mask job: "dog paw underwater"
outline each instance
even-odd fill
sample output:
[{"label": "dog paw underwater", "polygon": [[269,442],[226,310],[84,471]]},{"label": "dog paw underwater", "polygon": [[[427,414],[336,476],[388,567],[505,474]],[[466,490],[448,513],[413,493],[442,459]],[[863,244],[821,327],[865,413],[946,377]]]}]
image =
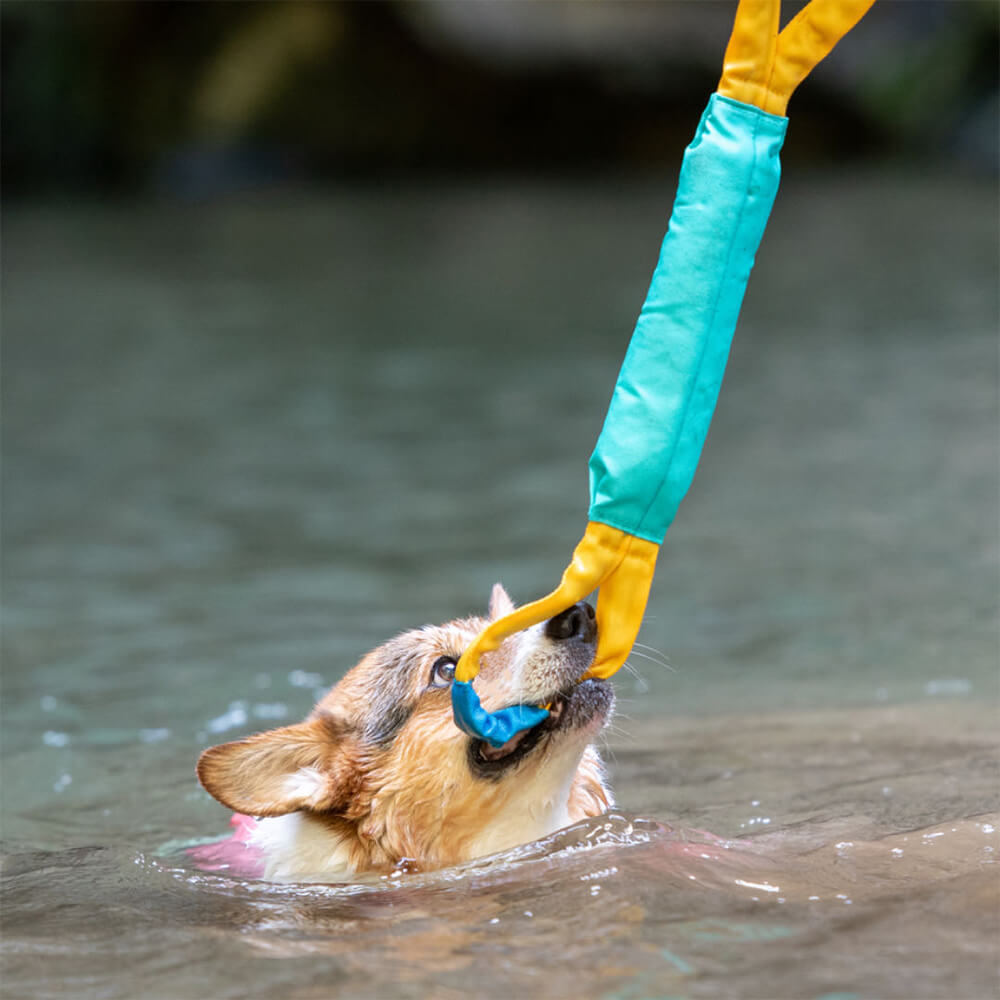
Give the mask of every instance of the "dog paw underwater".
[{"label": "dog paw underwater", "polygon": [[582,601],[544,623],[512,637],[483,658],[475,689],[489,712],[520,704],[547,705],[547,718],[498,747],[461,732],[453,721],[450,691],[456,664],[465,648],[488,623],[514,610],[511,600],[499,583],[492,591],[487,618],[474,617],[408,631],[370,652],[333,687],[303,722],[206,749],[197,763],[198,777],[207,792],[234,812],[230,839],[189,850],[199,867],[289,881],[349,881],[352,877],[407,868],[425,870],[459,864],[543,838],[564,827],[607,811],[614,802],[594,741],[611,717],[615,697],[608,681],[583,678],[595,658],[597,627],[593,609]]}]

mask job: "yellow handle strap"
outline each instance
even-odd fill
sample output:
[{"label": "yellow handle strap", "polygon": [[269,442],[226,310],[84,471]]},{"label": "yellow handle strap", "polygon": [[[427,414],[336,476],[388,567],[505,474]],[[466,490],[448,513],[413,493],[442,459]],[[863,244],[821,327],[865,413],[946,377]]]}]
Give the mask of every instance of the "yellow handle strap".
[{"label": "yellow handle strap", "polygon": [[510,635],[553,617],[600,588],[597,612],[599,643],[598,654],[586,677],[608,677],[618,670],[630,652],[640,628],[660,546],[598,522],[588,522],[583,538],[578,545],[558,587],[545,597],[517,609],[484,630],[465,651],[456,668],[455,676],[458,681],[471,681],[478,673],[480,656],[497,648]]},{"label": "yellow handle strap", "polygon": [[[551,618],[600,587],[597,609],[599,640],[597,658],[586,676],[607,677],[619,669],[632,648],[642,620],[660,546],[594,520],[588,526],[559,585],[552,593],[519,609],[489,626],[466,650],[456,668],[456,679],[467,683],[477,675],[481,655],[497,648],[510,635]],[[789,98],[798,85],[870,8],[875,0],[813,0],[780,31],[780,0],[740,0],[718,90],[720,94],[776,115],[784,115]]]},{"label": "yellow handle strap", "polygon": [[859,21],[876,0],[813,0],[794,17],[780,33],[780,0],[740,0],[732,33],[724,60],[724,68],[718,91],[722,95],[758,107],[767,112],[783,116],[792,93],[811,71]]}]

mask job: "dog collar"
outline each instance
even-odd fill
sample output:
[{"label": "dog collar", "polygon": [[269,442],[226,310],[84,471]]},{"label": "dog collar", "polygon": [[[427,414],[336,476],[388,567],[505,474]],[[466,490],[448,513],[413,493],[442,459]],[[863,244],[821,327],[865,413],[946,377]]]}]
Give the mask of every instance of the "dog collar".
[{"label": "dog collar", "polygon": [[471,682],[454,680],[452,686],[451,693],[454,719],[459,729],[488,743],[495,748],[501,747],[518,733],[533,727],[546,719],[549,713],[545,709],[528,705],[517,705],[491,713],[482,708],[480,700]]}]

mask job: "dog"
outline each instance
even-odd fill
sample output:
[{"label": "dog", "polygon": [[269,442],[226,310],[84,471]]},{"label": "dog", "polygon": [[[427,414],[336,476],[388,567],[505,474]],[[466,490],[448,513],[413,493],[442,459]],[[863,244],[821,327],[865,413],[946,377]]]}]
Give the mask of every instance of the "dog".
[{"label": "dog", "polygon": [[484,655],[475,687],[488,712],[519,703],[548,705],[548,718],[496,748],[459,730],[453,721],[450,691],[458,658],[485,625],[515,609],[504,588],[497,583],[489,600],[488,619],[474,617],[408,631],[370,652],[321,699],[306,721],[207,749],[197,763],[197,776],[208,793],[241,816],[233,820],[262,859],[265,878],[340,881],[362,873],[450,866],[536,840],[577,821],[602,814],[613,806],[612,794],[594,741],[611,717],[615,697],[608,681],[584,677],[596,654],[597,627],[594,609],[582,601],[544,623],[507,639],[496,651]]}]

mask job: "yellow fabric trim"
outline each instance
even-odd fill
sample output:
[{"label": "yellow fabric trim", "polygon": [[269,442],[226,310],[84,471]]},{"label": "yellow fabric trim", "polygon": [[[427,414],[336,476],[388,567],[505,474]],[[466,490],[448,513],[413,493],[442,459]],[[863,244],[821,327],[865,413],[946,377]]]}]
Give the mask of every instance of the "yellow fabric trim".
[{"label": "yellow fabric trim", "polygon": [[499,646],[507,637],[557,615],[600,587],[597,609],[598,649],[595,661],[586,676],[606,678],[618,670],[628,655],[638,634],[655,568],[659,545],[598,522],[590,521],[558,587],[545,597],[524,606],[487,627],[465,651],[456,667],[456,680],[470,682],[478,673],[481,656]]},{"label": "yellow fabric trim", "polygon": [[731,37],[724,59],[724,67],[718,90],[719,94],[756,106],[769,113],[784,116],[792,93],[811,71],[859,21],[876,0],[813,0],[794,17],[780,33],[780,0],[740,0]]}]

